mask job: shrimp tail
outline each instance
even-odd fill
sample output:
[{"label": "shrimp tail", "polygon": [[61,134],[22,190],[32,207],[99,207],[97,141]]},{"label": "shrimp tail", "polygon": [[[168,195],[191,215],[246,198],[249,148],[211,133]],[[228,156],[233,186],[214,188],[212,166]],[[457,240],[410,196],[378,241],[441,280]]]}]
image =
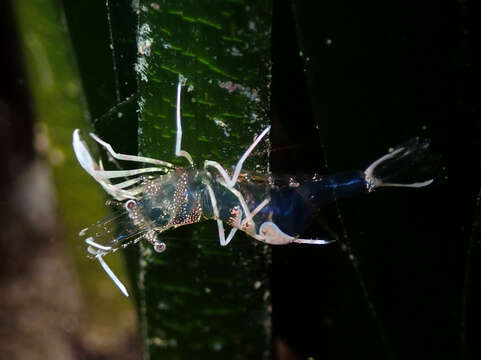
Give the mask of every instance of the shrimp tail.
[{"label": "shrimp tail", "polygon": [[380,187],[403,187],[418,188],[430,185],[434,180],[433,175],[440,160],[428,150],[430,144],[429,140],[422,140],[418,138],[413,138],[404,144],[391,150],[390,152],[378,159],[368,166],[364,173],[368,191],[372,191]]}]

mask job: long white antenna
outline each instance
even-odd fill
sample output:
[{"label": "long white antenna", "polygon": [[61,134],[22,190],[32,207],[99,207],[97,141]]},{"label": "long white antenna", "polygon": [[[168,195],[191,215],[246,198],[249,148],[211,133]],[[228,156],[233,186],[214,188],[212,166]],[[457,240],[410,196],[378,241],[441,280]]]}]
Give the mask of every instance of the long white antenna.
[{"label": "long white antenna", "polygon": [[126,288],[123,284],[116,276],[104,260],[103,260],[101,255],[97,255],[96,258],[100,263],[102,267],[106,273],[112,280],[120,290],[126,297],[129,297],[129,295]]}]

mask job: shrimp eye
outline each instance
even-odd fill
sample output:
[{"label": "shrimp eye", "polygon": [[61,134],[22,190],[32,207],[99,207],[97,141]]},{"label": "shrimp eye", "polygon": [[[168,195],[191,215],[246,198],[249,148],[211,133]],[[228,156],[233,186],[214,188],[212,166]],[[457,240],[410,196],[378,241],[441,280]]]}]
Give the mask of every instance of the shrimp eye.
[{"label": "shrimp eye", "polygon": [[160,243],[156,243],[154,246],[154,250],[159,253],[162,253],[166,248],[166,244],[162,242]]},{"label": "shrimp eye", "polygon": [[125,203],[125,207],[127,211],[134,210],[132,209],[136,208],[137,204],[135,200],[129,200]]}]

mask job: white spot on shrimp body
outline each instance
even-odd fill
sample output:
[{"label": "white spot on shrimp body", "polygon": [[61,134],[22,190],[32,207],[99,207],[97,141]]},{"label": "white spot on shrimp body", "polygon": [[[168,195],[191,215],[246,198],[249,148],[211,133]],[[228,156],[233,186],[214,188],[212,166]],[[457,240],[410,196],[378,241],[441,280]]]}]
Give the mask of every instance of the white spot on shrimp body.
[{"label": "white spot on shrimp body", "polygon": [[271,222],[264,222],[260,227],[259,234],[265,238],[265,242],[275,245],[282,245],[287,244],[293,242],[294,238],[284,233],[279,229],[277,225]]}]

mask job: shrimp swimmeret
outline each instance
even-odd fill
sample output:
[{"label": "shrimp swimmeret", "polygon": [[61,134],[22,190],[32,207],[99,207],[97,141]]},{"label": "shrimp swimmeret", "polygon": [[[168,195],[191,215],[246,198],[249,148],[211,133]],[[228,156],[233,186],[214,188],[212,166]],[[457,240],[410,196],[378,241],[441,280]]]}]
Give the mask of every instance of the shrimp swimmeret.
[{"label": "shrimp swimmeret", "polygon": [[[388,153],[372,163],[365,171],[354,171],[321,177],[314,174],[301,181],[280,181],[269,175],[261,177],[242,171],[243,163],[269,131],[270,126],[261,132],[240,158],[231,176],[218,161],[205,160],[202,168],[196,168],[189,153],[181,149],[182,135],[180,102],[182,81],[178,81],[177,92],[175,156],[186,158],[190,165],[182,169],[164,161],[145,157],[116,153],[110,145],[93,134],[89,134],[115,159],[142,163],[151,165],[132,170],[106,170],[93,159],[77,128],[73,134],[73,148],[80,164],[121,206],[121,210],[112,216],[82,230],[79,234],[88,245],[88,252],[99,261],[102,267],[123,293],[128,296],[127,290],[103,259],[105,255],[144,239],[151,243],[155,251],[163,252],[167,245],[159,239],[159,234],[167,230],[209,219],[216,220],[221,247],[231,241],[238,230],[261,242],[274,245],[283,245],[292,243],[322,245],[330,243],[328,239],[304,239],[300,237],[316,215],[317,210],[336,199],[371,192],[380,187],[406,187],[419,188],[431,184],[433,180],[409,183],[396,183],[387,181],[403,169],[407,163],[409,168],[415,167],[424,160],[429,143],[414,139]],[[230,233],[225,234],[224,223],[231,227]],[[118,178],[126,179],[116,183],[110,181]]]}]

